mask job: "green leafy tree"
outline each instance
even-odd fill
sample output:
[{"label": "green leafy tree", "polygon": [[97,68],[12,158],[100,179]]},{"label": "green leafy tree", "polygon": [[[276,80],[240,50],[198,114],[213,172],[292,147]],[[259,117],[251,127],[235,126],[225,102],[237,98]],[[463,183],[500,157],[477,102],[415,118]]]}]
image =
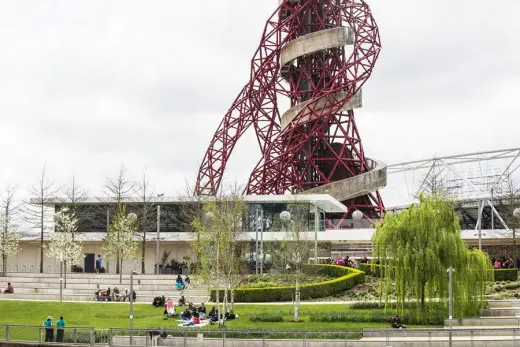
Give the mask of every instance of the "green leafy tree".
[{"label": "green leafy tree", "polygon": [[222,287],[225,294],[223,299],[224,309],[219,308],[219,312],[227,312],[229,297],[231,295],[231,307],[235,306],[233,293],[241,278],[243,261],[242,250],[244,243],[239,240],[242,233],[242,223],[245,207],[244,199],[236,189],[229,194],[222,194],[213,200],[209,200],[203,203],[204,218],[196,217],[193,221],[192,226],[198,234],[196,241],[192,242],[192,247],[198,255],[198,263],[197,276],[209,282],[216,291],[217,306],[220,302],[219,294]]},{"label": "green leafy tree", "polygon": [[313,247],[313,243],[308,235],[309,227],[308,221],[310,206],[309,202],[295,201],[291,201],[287,206],[287,210],[283,212],[280,217],[282,221],[282,226],[285,230],[285,237],[280,246],[280,251],[277,257],[282,261],[277,263],[285,266],[285,270],[294,274],[295,288],[293,318],[295,322],[299,321],[300,301],[300,285],[303,265],[307,263]]},{"label": "green leafy tree", "polygon": [[17,231],[17,225],[13,223],[10,219],[8,214],[6,214],[2,211],[0,211],[0,254],[2,258],[2,274],[5,278],[6,275],[7,259],[10,256],[14,255],[20,251],[19,240],[19,235]]},{"label": "green leafy tree", "polygon": [[18,226],[15,222],[15,218],[19,211],[20,206],[15,199],[16,188],[10,184],[5,187],[5,189],[0,196],[0,253],[2,260],[2,276],[6,277],[7,265],[7,258],[15,254],[20,251],[19,240]]},{"label": "green leafy tree", "polygon": [[[382,261],[381,282],[381,293],[386,303],[395,298],[404,313],[407,301],[416,300],[418,319],[426,319],[430,308],[438,310],[440,305],[447,305],[449,287],[447,269],[451,266],[455,269],[454,278],[454,312],[462,317],[467,313],[474,313],[482,306],[487,283],[494,276],[488,255],[478,250],[469,250],[461,238],[459,222],[452,203],[436,195],[430,196],[420,195],[420,203],[398,214],[387,214],[382,222],[377,225],[373,241],[375,248],[375,255]],[[395,282],[395,293],[391,288]]]},{"label": "green leafy tree", "polygon": [[123,265],[123,260],[137,260],[139,247],[139,242],[134,240],[137,236],[137,221],[134,214],[127,214],[125,204],[120,204],[112,221],[109,227],[109,231],[104,241],[103,248],[107,257],[116,261],[120,270],[120,283],[122,283]]},{"label": "green leafy tree", "polygon": [[66,207],[62,207],[55,216],[55,231],[51,237],[49,242],[44,246],[44,251],[47,256],[58,261],[68,262],[70,264],[78,263],[83,257],[83,248],[80,241],[79,242],[75,236],[78,226],[78,221],[75,212]]}]

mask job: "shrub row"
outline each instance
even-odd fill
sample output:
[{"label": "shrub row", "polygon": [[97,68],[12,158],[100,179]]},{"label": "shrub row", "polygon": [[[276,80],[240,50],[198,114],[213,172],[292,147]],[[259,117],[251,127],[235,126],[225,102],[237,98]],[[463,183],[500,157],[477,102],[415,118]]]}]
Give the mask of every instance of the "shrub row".
[{"label": "shrub row", "polygon": [[283,317],[280,315],[253,315],[255,316],[250,316],[249,319],[252,322],[281,322],[283,321]]},{"label": "shrub row", "polygon": [[368,275],[376,277],[380,277],[380,273],[381,267],[379,264],[361,263],[359,263],[358,266],[359,270],[363,271],[364,272]]},{"label": "shrub row", "polygon": [[[495,282],[504,281],[518,281],[518,268],[508,268],[506,269],[494,269]],[[361,263],[363,264],[359,264],[359,270],[363,271],[368,275],[378,277],[380,276],[381,269],[381,265],[375,264],[365,264]]]},{"label": "shrub row", "polygon": [[[315,322],[353,322],[390,323],[391,317],[395,314],[394,310],[383,311],[383,310],[378,311],[368,310],[366,312],[358,311],[331,312],[322,314],[317,314],[310,317],[310,321]],[[417,314],[417,310],[409,311],[400,319],[406,324],[417,324],[440,325],[442,324],[447,313],[442,310],[429,311],[424,314]]]},{"label": "shrub row", "polygon": [[495,282],[502,281],[517,281],[518,279],[518,269],[516,268],[509,268],[507,269],[494,269],[494,272]]},{"label": "shrub row", "polygon": [[[364,272],[355,269],[332,265],[315,264],[304,265],[303,272],[317,274],[326,274],[336,278],[322,282],[303,285],[300,286],[300,296],[301,300],[330,296],[337,293],[350,289],[356,285],[364,282],[365,276]],[[235,290],[235,302],[264,302],[287,301],[293,301],[295,286],[288,286],[286,287],[254,288],[239,288]],[[212,301],[216,301],[216,290],[211,290],[210,296]],[[220,299],[224,294],[224,290],[220,290]]]}]

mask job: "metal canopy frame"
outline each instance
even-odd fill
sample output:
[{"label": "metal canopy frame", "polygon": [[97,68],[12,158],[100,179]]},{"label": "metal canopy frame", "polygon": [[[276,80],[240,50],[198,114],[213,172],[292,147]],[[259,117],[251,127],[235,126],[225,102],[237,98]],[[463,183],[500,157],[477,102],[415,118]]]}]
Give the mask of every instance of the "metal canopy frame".
[{"label": "metal canopy frame", "polygon": [[[443,171],[448,171],[463,182],[473,188],[479,195],[476,199],[478,202],[478,212],[475,230],[478,231],[479,241],[479,247],[481,247],[482,227],[482,219],[491,219],[491,230],[495,230],[495,216],[507,231],[511,231],[502,215],[498,211],[495,206],[495,201],[504,197],[504,194],[500,195],[495,194],[494,190],[505,177],[509,177],[517,171],[520,166],[519,160],[520,156],[520,148],[509,148],[511,149],[495,150],[429,158],[429,159],[411,161],[388,165],[387,168],[388,175],[393,175],[413,171],[415,180],[415,171],[421,171],[428,170],[426,174],[423,178],[418,180],[420,182],[419,191],[421,191],[430,177]],[[454,168],[454,165],[501,160],[509,160],[505,167],[487,190],[474,184],[471,180],[459,174]],[[468,215],[463,218],[474,219]],[[486,205],[489,209],[485,209]]]}]

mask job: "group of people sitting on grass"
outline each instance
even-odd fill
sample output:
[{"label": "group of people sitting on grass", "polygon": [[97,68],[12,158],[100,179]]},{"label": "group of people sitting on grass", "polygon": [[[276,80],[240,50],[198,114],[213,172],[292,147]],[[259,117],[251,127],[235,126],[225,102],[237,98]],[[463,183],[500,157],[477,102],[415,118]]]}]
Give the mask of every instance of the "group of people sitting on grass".
[{"label": "group of people sitting on grass", "polygon": [[[192,302],[186,301],[185,296],[181,296],[178,303],[178,307],[184,307],[184,311],[181,312],[179,316],[184,323],[183,326],[191,326],[206,323],[214,323],[219,321],[219,314],[218,310],[214,305],[208,313],[206,307],[203,302],[198,308]],[[160,304],[165,300],[164,307],[165,307],[164,314],[166,315],[165,319],[172,318],[177,316],[173,302],[169,297],[166,301],[164,296],[160,297],[156,297],[154,301],[154,307],[161,307]],[[231,320],[237,318],[238,316],[232,313],[226,313],[223,318],[220,314],[220,319],[224,318],[224,320]]]},{"label": "group of people sitting on grass", "polygon": [[176,280],[176,286],[177,290],[184,290],[188,288],[190,284],[191,281],[188,275],[183,279],[181,275],[182,274],[179,274]]},{"label": "group of people sitting on grass", "polygon": [[115,301],[119,302],[120,301],[124,302],[128,299],[129,302],[131,300],[135,302],[136,298],[136,294],[135,290],[130,290],[126,288],[124,293],[121,293],[117,286],[113,286],[115,287],[111,290],[109,286],[107,290],[99,290],[95,292],[95,297],[96,301]]}]

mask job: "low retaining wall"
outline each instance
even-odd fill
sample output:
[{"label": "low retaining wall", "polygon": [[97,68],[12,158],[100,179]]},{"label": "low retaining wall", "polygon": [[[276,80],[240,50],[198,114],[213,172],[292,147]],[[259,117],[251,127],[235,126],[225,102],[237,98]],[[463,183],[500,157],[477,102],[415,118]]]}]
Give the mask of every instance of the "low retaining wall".
[{"label": "low retaining wall", "polygon": [[[299,347],[303,346],[310,347],[343,347],[347,346],[354,347],[403,347],[418,346],[441,347],[465,347],[469,346],[490,347],[502,346],[500,347],[518,346],[520,340],[513,337],[488,337],[476,338],[454,336],[451,345],[447,337],[438,337],[434,338],[422,337],[410,337],[399,340],[392,338],[388,339],[382,338],[355,340],[283,340],[270,339],[268,340],[258,339],[225,339],[225,347]],[[193,347],[197,346],[212,347],[220,347],[224,345],[222,339],[170,338],[158,339],[158,346],[174,346]],[[120,336],[116,340],[115,336],[111,347],[117,347],[129,346],[129,338]],[[138,344],[142,346],[147,345],[145,339],[137,340],[134,338],[134,345]],[[151,346],[151,341],[148,341],[148,345]]]}]

